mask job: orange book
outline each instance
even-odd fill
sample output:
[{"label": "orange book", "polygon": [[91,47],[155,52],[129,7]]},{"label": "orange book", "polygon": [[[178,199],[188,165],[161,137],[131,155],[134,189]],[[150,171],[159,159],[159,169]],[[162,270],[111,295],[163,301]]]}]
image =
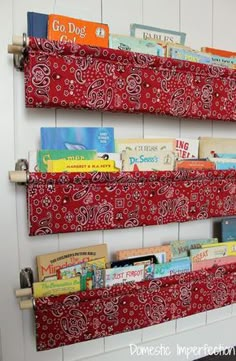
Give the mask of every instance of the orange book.
[{"label": "orange book", "polygon": [[219,56],[224,57],[236,57],[236,52],[233,52],[225,50],[214,48],[206,47],[202,47],[201,50],[203,52],[210,53],[210,54]]},{"label": "orange book", "polygon": [[48,17],[48,40],[64,41],[73,42],[79,44],[85,44],[95,46],[108,47],[109,41],[109,28],[107,24],[104,24],[77,19],[55,14],[50,14]]},{"label": "orange book", "polygon": [[199,170],[207,170],[207,169],[211,170],[216,168],[214,162],[206,160],[177,160],[176,163],[176,170],[183,170],[188,169],[188,170],[192,169]]}]

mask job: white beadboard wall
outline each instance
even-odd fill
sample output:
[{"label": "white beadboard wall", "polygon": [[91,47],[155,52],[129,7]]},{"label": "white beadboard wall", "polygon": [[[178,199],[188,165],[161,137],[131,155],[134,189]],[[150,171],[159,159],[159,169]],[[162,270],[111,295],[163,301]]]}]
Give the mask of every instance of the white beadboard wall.
[{"label": "white beadboard wall", "polygon": [[[13,290],[19,287],[19,269],[30,266],[35,270],[35,255],[87,245],[107,242],[111,258],[116,249],[127,247],[139,247],[163,243],[180,238],[208,237],[212,235],[213,220],[198,221],[187,223],[114,231],[99,231],[74,234],[53,235],[42,237],[28,237],[24,186],[15,186],[8,181],[8,171],[13,170],[17,159],[26,158],[29,150],[36,150],[39,146],[39,130],[41,126],[113,126],[117,137],[183,136],[188,137],[209,136],[236,137],[236,123],[228,123],[149,116],[78,111],[34,109],[28,110],[24,108],[24,85],[23,74],[13,69],[12,57],[7,54],[7,44],[11,42],[13,34],[21,34],[27,30],[26,13],[30,11],[46,13],[56,13],[89,20],[108,23],[112,33],[129,34],[129,23],[141,23],[158,27],[184,31],[187,35],[186,44],[196,49],[202,46],[213,46],[236,51],[236,29],[235,24],[236,0],[46,0],[10,0],[1,2],[0,22],[1,26],[0,40],[0,92],[2,132],[0,134],[0,144],[2,156],[0,218],[1,223],[0,262],[1,273],[0,282],[0,361],[44,361],[111,360],[116,361],[138,359],[143,360],[150,359],[150,356],[131,356],[129,344],[154,347],[162,345],[168,347],[170,351],[169,355],[158,355],[159,360],[187,360],[186,354],[177,355],[177,345],[188,346],[201,346],[205,344],[212,346],[236,344],[235,335],[236,309],[235,305],[132,332],[56,349],[37,353],[35,347],[33,315],[31,311],[20,311]],[[192,354],[187,359],[192,360],[197,356]]]}]

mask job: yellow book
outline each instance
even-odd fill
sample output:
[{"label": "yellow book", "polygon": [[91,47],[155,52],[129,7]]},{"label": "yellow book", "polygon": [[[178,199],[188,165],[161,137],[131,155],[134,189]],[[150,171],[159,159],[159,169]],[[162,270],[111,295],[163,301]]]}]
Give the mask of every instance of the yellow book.
[{"label": "yellow book", "polygon": [[120,169],[115,167],[115,161],[113,160],[96,159],[94,160],[73,160],[63,159],[59,159],[57,160],[48,160],[48,167],[47,171],[50,172],[54,173],[61,172],[92,172],[96,171],[101,172],[116,172]]},{"label": "yellow book", "polygon": [[200,247],[202,248],[219,247],[226,247],[227,251],[227,256],[236,256],[236,241],[234,241],[230,242],[217,243],[209,244],[204,244]]},{"label": "yellow book", "polygon": [[33,283],[33,292],[34,298],[44,297],[51,296],[56,296],[64,294],[80,291],[81,287],[81,282],[80,277],[74,277],[76,278],[69,279],[65,279],[53,281],[41,282],[37,282]]}]

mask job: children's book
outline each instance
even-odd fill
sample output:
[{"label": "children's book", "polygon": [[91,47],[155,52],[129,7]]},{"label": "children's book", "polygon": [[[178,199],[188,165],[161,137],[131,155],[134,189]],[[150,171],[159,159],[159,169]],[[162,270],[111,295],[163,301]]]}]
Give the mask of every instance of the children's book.
[{"label": "children's book", "polygon": [[209,161],[211,160],[196,160],[198,159],[193,160],[189,159],[184,159],[186,160],[176,160],[175,169],[178,170],[190,169],[203,170],[212,170],[216,169],[216,167],[215,162]]},{"label": "children's book", "polygon": [[107,263],[108,259],[108,252],[106,244],[99,244],[97,245],[84,247],[73,249],[52,253],[42,255],[38,255],[36,258],[38,273],[38,277],[39,281],[45,281],[48,279],[57,279],[56,273],[58,269],[71,266],[80,263],[86,262],[91,260],[105,257]]},{"label": "children's book", "polygon": [[199,145],[199,141],[198,139],[184,138],[176,138],[176,152],[179,160],[180,159],[186,159],[198,158]]},{"label": "children's book", "polygon": [[34,12],[27,12],[27,35],[30,37],[34,37],[43,38],[47,39],[48,19],[48,16],[49,15],[40,13]]},{"label": "children's book", "polygon": [[221,241],[223,242],[236,241],[236,218],[226,218],[221,221]]},{"label": "children's book", "polygon": [[222,257],[205,260],[196,262],[192,261],[192,271],[196,271],[210,268],[214,266],[220,266],[236,262],[236,257],[234,256],[225,256],[227,257]]},{"label": "children's book", "polygon": [[59,159],[57,160],[48,160],[47,165],[47,171],[52,173],[63,172],[117,172],[121,169],[115,167],[115,161],[113,160],[96,159],[92,160],[75,160],[63,159]]},{"label": "children's book", "polygon": [[189,61],[199,63],[207,64],[211,64],[212,62],[212,56],[205,53],[201,53],[196,51],[182,48],[178,48],[174,46],[176,45],[169,45],[168,48],[168,56],[174,59]]},{"label": "children's book", "polygon": [[236,52],[234,52],[226,50],[220,49],[209,47],[203,47],[202,46],[201,51],[204,52],[214,55],[217,55],[223,57],[236,57]]},{"label": "children's book", "polygon": [[224,138],[204,137],[199,137],[199,158],[209,158],[217,156],[218,152],[221,153],[235,153],[236,145],[236,139],[232,138]]},{"label": "children's book", "polygon": [[204,244],[203,243],[202,248],[209,248],[207,249],[214,248],[216,249],[221,246],[222,248],[226,247],[228,257],[229,256],[236,256],[236,241],[229,241],[227,242],[215,244]]},{"label": "children's book", "polygon": [[136,170],[143,171],[162,171],[167,170],[171,171],[174,170],[175,166],[176,155],[175,152],[169,151],[164,150],[151,152],[126,150],[122,152],[122,170],[125,171],[138,171]]},{"label": "children's book", "polygon": [[[158,260],[159,263],[168,262],[171,260],[171,249],[169,243],[168,245],[164,245],[148,247],[140,248],[128,249],[120,250],[116,251],[116,259],[119,260],[127,259],[127,258],[143,256],[148,255],[155,255]],[[158,256],[159,253],[164,253],[165,256]]]},{"label": "children's book", "polygon": [[117,152],[113,153],[108,153],[108,152],[106,153],[97,153],[97,158],[100,159],[109,160],[113,160],[115,163],[115,168],[118,168],[120,171],[122,167],[121,156],[121,154]]},{"label": "children's book", "polygon": [[64,294],[68,294],[80,291],[81,289],[81,284],[80,277],[77,277],[73,279],[59,280],[44,282],[34,282],[33,285],[33,294],[35,298],[51,296],[55,296]]},{"label": "children's book", "polygon": [[207,260],[220,257],[225,257],[230,255],[226,243],[222,244],[218,244],[211,247],[207,245],[206,246],[202,246],[202,248],[196,249],[192,249],[190,250],[190,254],[192,262],[195,262]]},{"label": "children's book", "polygon": [[116,138],[115,141],[115,146],[116,152],[120,153],[125,150],[143,151],[148,152],[154,152],[162,150],[167,150],[172,151],[174,152],[176,148],[176,139],[174,138],[144,138],[146,139],[138,138]]},{"label": "children's book", "polygon": [[57,270],[57,279],[67,279],[76,277],[80,276],[84,274],[84,272],[92,272],[96,269],[102,269],[106,268],[106,261],[105,257],[103,257],[99,259],[90,260],[90,261],[77,264],[67,267],[61,268]]},{"label": "children's book", "polygon": [[218,238],[208,238],[204,239],[200,239],[184,240],[177,240],[173,241],[170,243],[171,253],[171,257],[172,259],[185,257],[188,256],[191,249],[201,248],[203,244],[207,244],[207,245],[211,244],[215,244],[218,242]]},{"label": "children's book", "polygon": [[48,17],[48,39],[51,40],[64,41],[71,42],[79,44],[85,44],[94,46],[109,47],[109,28],[107,24],[105,24],[83,20],[55,14],[50,14]]},{"label": "children's book", "polygon": [[215,169],[218,170],[236,169],[236,159],[218,158],[209,158],[209,162],[210,161],[214,163],[215,163]]},{"label": "children's book", "polygon": [[110,34],[109,39],[109,46],[110,48],[123,50],[142,53],[159,56],[164,56],[164,49],[161,45],[156,43],[156,41],[151,40],[147,40],[136,38],[131,36],[127,36],[112,34]]},{"label": "children's book", "polygon": [[104,274],[105,283],[105,287],[109,287],[117,284],[131,282],[138,282],[143,280],[144,278],[144,265],[132,265],[134,266],[119,267],[111,268],[103,270]]},{"label": "children's book", "polygon": [[61,150],[65,149],[72,150],[95,150],[98,152],[114,152],[114,128],[98,127],[41,127],[41,148],[46,150],[50,149],[53,150],[57,149]]},{"label": "children's book", "polygon": [[146,25],[138,24],[135,23],[130,25],[130,35],[139,38],[147,40],[154,40],[158,41],[176,43],[183,44],[185,43],[186,33],[167,29],[158,28]]},{"label": "children's book", "polygon": [[161,264],[155,264],[154,267],[154,278],[158,278],[162,277],[171,276],[182,273],[190,272],[191,270],[191,262],[189,257],[184,257],[186,258],[180,258],[167,263]]}]

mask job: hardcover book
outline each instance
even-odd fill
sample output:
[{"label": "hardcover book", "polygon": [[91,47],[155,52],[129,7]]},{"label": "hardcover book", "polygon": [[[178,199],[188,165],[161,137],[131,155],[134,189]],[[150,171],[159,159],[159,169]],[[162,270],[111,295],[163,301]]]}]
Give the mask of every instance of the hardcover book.
[{"label": "hardcover book", "polygon": [[81,276],[85,273],[90,272],[94,272],[95,269],[102,269],[106,268],[106,260],[103,256],[102,258],[91,260],[90,261],[77,264],[68,267],[64,267],[57,270],[57,279],[67,279],[76,277]]},{"label": "hardcover book", "polygon": [[185,43],[186,33],[182,32],[175,31],[167,29],[163,29],[150,26],[146,25],[138,24],[135,23],[130,25],[130,34],[135,37],[147,40],[153,40],[165,42],[178,43],[183,44]]},{"label": "hardcover book", "polygon": [[216,167],[215,162],[213,162],[209,160],[200,160],[194,159],[196,160],[187,159],[189,160],[176,160],[176,167],[175,165],[176,170],[192,169],[205,170],[216,169]]},{"label": "hardcover book", "polygon": [[65,267],[71,266],[79,263],[86,262],[91,260],[105,257],[106,263],[108,260],[108,253],[106,244],[99,244],[92,246],[84,247],[46,254],[37,256],[36,258],[38,273],[38,277],[39,281],[44,281],[50,278],[57,279],[56,273],[58,269]]},{"label": "hardcover book", "polygon": [[148,40],[140,39],[130,36],[126,36],[113,34],[110,34],[109,39],[109,46],[110,48],[123,50],[142,53],[158,56],[164,56],[164,48],[159,44],[152,40]]},{"label": "hardcover book", "polygon": [[152,152],[163,150],[175,151],[176,147],[176,139],[172,138],[149,138],[145,139],[139,138],[118,138],[116,139],[115,140],[115,148],[117,152],[121,153],[122,151],[129,150],[139,151]]},{"label": "hardcover book", "polygon": [[219,266],[228,264],[236,262],[236,257],[234,256],[225,256],[227,257],[222,257],[205,260],[196,262],[192,261],[192,271],[195,271],[202,270],[210,268],[214,266]]},{"label": "hardcover book", "polygon": [[181,159],[198,158],[199,145],[199,141],[198,139],[184,138],[176,138],[176,150],[178,158]]},{"label": "hardcover book", "polygon": [[34,12],[27,12],[27,35],[30,37],[34,37],[43,38],[47,39],[48,19],[48,16],[49,15],[40,13]]},{"label": "hardcover book", "polygon": [[[155,255],[159,262],[159,263],[168,262],[171,260],[171,250],[170,245],[162,245],[158,246],[149,247],[130,249],[120,250],[116,251],[116,259],[119,260],[127,259],[127,258],[143,256],[148,255]],[[162,257],[158,256],[160,253],[165,255],[164,258],[162,254]]]},{"label": "hardcover book", "polygon": [[220,158],[209,158],[209,162],[210,161],[214,163],[215,163],[215,169],[219,170],[236,169],[236,159]]},{"label": "hardcover book", "polygon": [[152,152],[126,150],[122,152],[122,171],[131,171],[135,170],[144,171],[161,171],[168,170],[172,171],[175,167],[175,162],[176,156],[175,152],[168,151],[164,150]]},{"label": "hardcover book", "polygon": [[209,47],[202,47],[201,50],[203,52],[205,52],[210,54],[219,56],[224,57],[236,57],[236,52],[234,52],[226,50],[220,49]]},{"label": "hardcover book", "polygon": [[56,296],[64,294],[68,294],[80,291],[81,290],[81,286],[80,277],[75,277],[77,278],[64,280],[59,280],[44,282],[34,282],[33,285],[33,294],[35,298],[51,296]]},{"label": "hardcover book", "polygon": [[134,266],[119,267],[111,268],[103,270],[104,274],[105,283],[105,287],[109,287],[117,284],[131,282],[139,282],[143,280],[144,280],[144,265],[132,265]]},{"label": "hardcover book", "polygon": [[180,60],[182,60],[200,63],[207,64],[211,64],[212,62],[212,56],[204,53],[202,53],[192,50],[181,48],[170,45],[169,45],[167,50],[169,57]]},{"label": "hardcover book", "polygon": [[228,219],[223,219],[221,222],[221,241],[223,242],[236,241],[236,218],[226,218]]},{"label": "hardcover book", "polygon": [[191,270],[191,262],[189,257],[184,257],[186,258],[180,258],[167,263],[159,264],[155,264],[154,267],[154,278],[158,278],[162,277],[171,276],[182,273],[190,272]]},{"label": "hardcover book", "polygon": [[98,152],[114,152],[114,128],[98,127],[41,127],[41,148],[46,150],[50,149],[52,150],[56,149],[83,150],[95,150]]},{"label": "hardcover book", "polygon": [[72,161],[85,160],[92,160],[96,158],[98,153],[94,150],[38,150],[37,153],[37,167],[40,172],[47,172],[48,170],[48,161],[53,160],[68,160]]},{"label": "hardcover book", "polygon": [[199,158],[209,158],[217,156],[217,153],[235,153],[236,145],[236,139],[230,138],[224,138],[204,137],[199,137]]},{"label": "hardcover book", "polygon": [[73,42],[79,44],[85,44],[93,46],[108,47],[109,45],[109,28],[107,24],[105,24],[83,20],[55,14],[50,14],[48,17],[48,39],[51,40]]},{"label": "hardcover book", "polygon": [[115,161],[113,160],[96,159],[92,160],[75,160],[63,159],[59,159],[57,160],[48,160],[47,165],[47,171],[52,173],[65,172],[118,172],[120,169],[115,167]]},{"label": "hardcover book", "polygon": [[222,244],[218,244],[211,247],[207,245],[202,247],[201,249],[192,249],[190,250],[190,254],[192,262],[204,261],[205,260],[212,259],[220,257],[225,257],[230,255],[226,243]]},{"label": "hardcover book", "polygon": [[171,257],[172,259],[185,257],[188,256],[191,249],[201,248],[203,244],[207,244],[207,245],[211,244],[215,244],[219,241],[218,240],[217,238],[209,238],[205,239],[201,239],[183,240],[177,240],[173,241],[170,243],[171,253]]},{"label": "hardcover book", "polygon": [[216,248],[221,246],[222,248],[225,247],[226,247],[227,251],[227,255],[230,256],[236,256],[236,241],[230,241],[226,242],[217,244],[204,244],[203,243],[202,248]]}]

